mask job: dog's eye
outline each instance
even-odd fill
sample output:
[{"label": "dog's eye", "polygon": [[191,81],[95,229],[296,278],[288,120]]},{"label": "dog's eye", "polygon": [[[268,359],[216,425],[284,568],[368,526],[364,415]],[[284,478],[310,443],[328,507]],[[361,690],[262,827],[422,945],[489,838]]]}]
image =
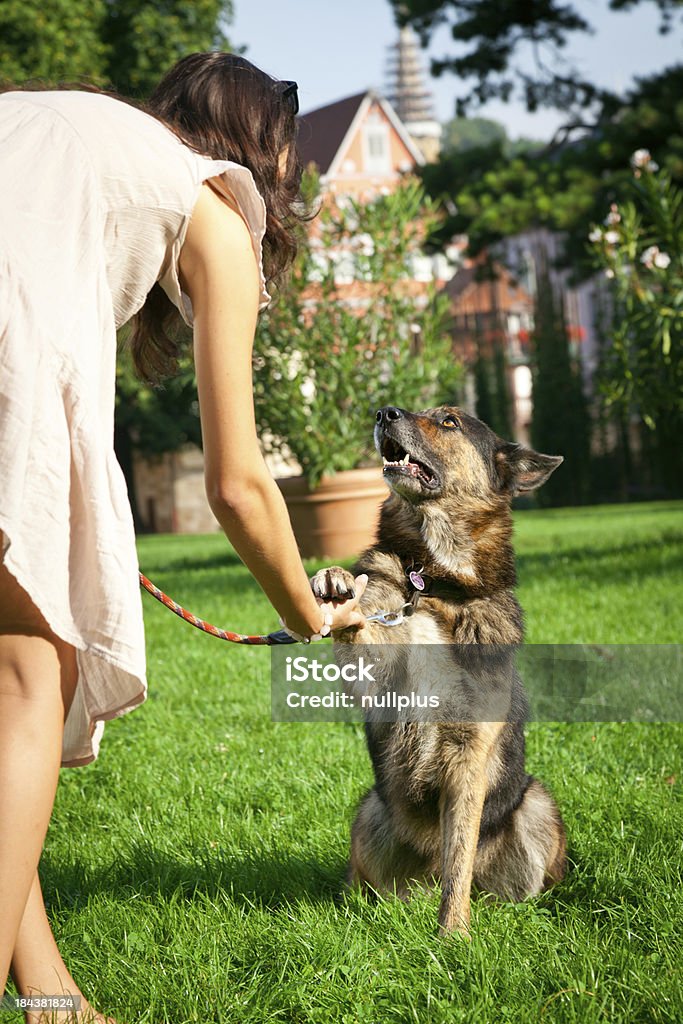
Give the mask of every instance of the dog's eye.
[{"label": "dog's eye", "polygon": [[460,424],[453,416],[448,416],[442,420],[442,426],[449,428],[462,429]]}]

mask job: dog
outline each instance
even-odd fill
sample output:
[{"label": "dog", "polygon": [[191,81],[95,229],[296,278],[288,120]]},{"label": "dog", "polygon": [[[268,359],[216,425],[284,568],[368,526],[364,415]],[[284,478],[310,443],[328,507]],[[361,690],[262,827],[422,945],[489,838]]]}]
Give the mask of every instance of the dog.
[{"label": "dog", "polygon": [[511,498],[539,487],[564,460],[501,439],[487,425],[457,407],[443,406],[414,413],[390,405],[377,412],[375,440],[390,493],[382,506],[376,543],[362,554],[351,572],[337,566],[320,571],[310,580],[317,598],[339,602],[354,597],[354,577],[362,572],[370,577],[359,606],[365,615],[381,610],[406,612],[391,629],[378,620],[334,633],[335,657],[371,645],[402,645],[403,661],[391,663],[375,684],[376,695],[395,689],[397,673],[424,690],[425,644],[441,644],[434,656],[451,711],[440,720],[396,716],[391,722],[366,713],[365,730],[376,783],[362,798],[352,828],[347,884],[407,900],[411,886],[441,883],[439,932],[469,934],[471,885],[509,901],[521,901],[562,880],[566,869],[566,836],[559,810],[543,784],[525,772],[523,723],[529,708],[514,662],[514,650],[523,640],[523,614],[514,594],[516,580],[512,539]]}]

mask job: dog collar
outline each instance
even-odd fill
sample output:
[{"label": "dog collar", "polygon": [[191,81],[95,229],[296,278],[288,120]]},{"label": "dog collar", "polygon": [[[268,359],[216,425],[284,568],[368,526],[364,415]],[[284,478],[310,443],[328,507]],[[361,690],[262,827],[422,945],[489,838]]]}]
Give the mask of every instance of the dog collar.
[{"label": "dog collar", "polygon": [[451,581],[427,575],[422,564],[411,562],[405,569],[407,583],[408,599],[401,607],[395,610],[383,610],[366,616],[366,621],[374,621],[386,626],[397,626],[416,611],[419,602],[422,597],[460,597],[467,596],[464,587]]},{"label": "dog collar", "polygon": [[448,579],[427,575],[422,564],[411,562],[405,569],[409,599],[410,604],[415,608],[421,597],[462,597],[467,596],[465,587],[461,584]]}]

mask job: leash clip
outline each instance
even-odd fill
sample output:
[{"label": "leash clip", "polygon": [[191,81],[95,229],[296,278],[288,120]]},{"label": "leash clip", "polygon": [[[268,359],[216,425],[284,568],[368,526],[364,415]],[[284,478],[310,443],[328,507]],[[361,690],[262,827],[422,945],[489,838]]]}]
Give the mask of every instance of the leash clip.
[{"label": "leash clip", "polygon": [[366,621],[375,621],[384,626],[396,626],[401,624],[404,618],[402,609],[397,611],[383,611],[370,616],[366,616]]},{"label": "leash clip", "polygon": [[410,603],[406,603],[399,609],[394,611],[386,610],[374,613],[373,615],[366,616],[366,621],[375,621],[382,625],[392,627],[397,626],[403,623],[406,617],[412,614],[413,609]]}]

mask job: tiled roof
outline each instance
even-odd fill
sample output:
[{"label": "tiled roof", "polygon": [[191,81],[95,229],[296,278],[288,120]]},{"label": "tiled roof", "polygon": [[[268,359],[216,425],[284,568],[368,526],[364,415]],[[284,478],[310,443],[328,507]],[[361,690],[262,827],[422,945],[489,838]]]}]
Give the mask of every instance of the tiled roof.
[{"label": "tiled roof", "polygon": [[367,94],[368,90],[317,109],[302,116],[299,123],[298,149],[304,166],[314,162],[321,174],[325,174],[329,169],[354,118],[362,102]]}]

